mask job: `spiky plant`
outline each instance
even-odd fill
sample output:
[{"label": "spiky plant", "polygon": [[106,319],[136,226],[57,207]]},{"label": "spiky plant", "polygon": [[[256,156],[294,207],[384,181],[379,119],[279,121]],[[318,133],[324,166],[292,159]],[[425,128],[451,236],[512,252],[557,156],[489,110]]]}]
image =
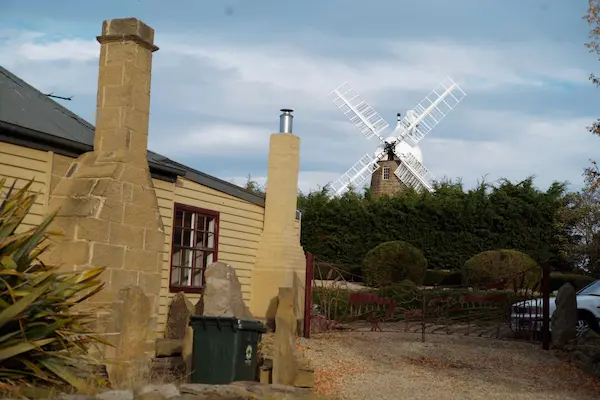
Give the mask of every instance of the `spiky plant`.
[{"label": "spiky plant", "polygon": [[84,391],[89,383],[84,373],[90,361],[87,355],[89,346],[105,342],[93,334],[87,326],[91,315],[74,311],[73,307],[101,290],[103,285],[98,278],[102,272],[102,268],[66,273],[59,272],[56,268],[45,265],[38,257],[49,249],[48,236],[54,234],[47,229],[56,214],[48,215],[39,226],[29,229],[19,229],[34,203],[37,195],[30,192],[32,181],[28,182],[23,188],[16,190],[14,182],[5,194],[1,190],[6,186],[7,178],[0,178],[0,390],[11,390],[15,388],[72,387],[79,391]]}]

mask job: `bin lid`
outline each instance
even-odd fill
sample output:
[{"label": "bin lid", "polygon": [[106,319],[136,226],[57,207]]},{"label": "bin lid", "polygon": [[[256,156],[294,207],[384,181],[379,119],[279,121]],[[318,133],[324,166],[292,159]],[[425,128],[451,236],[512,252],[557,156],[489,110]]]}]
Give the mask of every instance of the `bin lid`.
[{"label": "bin lid", "polygon": [[205,316],[191,315],[189,325],[202,325],[206,324],[231,326],[231,328],[235,330],[254,331],[261,333],[266,333],[267,329],[261,322],[256,320],[242,319],[235,317],[206,316]]}]

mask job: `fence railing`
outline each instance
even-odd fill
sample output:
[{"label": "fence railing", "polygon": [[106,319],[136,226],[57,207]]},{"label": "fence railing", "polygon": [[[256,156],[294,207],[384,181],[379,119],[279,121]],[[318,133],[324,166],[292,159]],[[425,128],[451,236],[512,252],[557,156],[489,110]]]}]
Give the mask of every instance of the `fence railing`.
[{"label": "fence railing", "polygon": [[307,264],[307,300],[305,308],[305,336],[309,337],[310,333],[338,329],[352,329],[376,331],[388,330],[419,333],[424,341],[426,334],[459,334],[503,338],[518,338],[535,341],[543,340],[544,348],[548,347],[548,321],[549,287],[548,283],[549,267],[546,262],[539,270],[525,271],[484,287],[451,286],[419,287],[408,282],[385,288],[370,288],[344,279],[349,274],[342,270],[343,266],[326,263],[327,276],[318,276],[317,271],[324,269],[319,266],[320,261],[309,254],[310,272]]}]

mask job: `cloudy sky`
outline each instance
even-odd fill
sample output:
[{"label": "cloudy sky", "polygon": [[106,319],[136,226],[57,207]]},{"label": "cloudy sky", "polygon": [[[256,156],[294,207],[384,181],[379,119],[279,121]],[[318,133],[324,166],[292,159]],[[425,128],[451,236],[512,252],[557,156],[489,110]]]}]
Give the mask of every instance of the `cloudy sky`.
[{"label": "cloudy sky", "polygon": [[436,177],[461,178],[469,188],[485,175],[489,181],[504,177],[517,181],[535,174],[537,185],[544,189],[554,180],[571,182],[574,190],[582,184],[581,174],[591,158],[599,158],[600,140],[585,130],[600,114],[597,106],[600,92],[587,81],[590,71],[600,72],[598,60],[585,49],[588,28],[581,18],[587,7],[587,0],[411,0],[307,0],[301,1],[249,0],[105,0],[101,2],[69,0],[0,0],[0,64],[43,91],[74,98],[62,104],[94,123],[99,44],[95,40],[105,19],[135,16],[154,28],[159,49],[154,55],[150,137],[150,149],[222,179],[243,183],[248,176],[265,181],[269,134],[278,131],[279,108],[295,109],[294,132],[302,138],[300,188],[305,191],[318,188],[339,177],[361,156],[376,149],[375,138],[367,141],[328,99],[328,92],[347,80],[393,126],[396,113],[413,107],[446,76],[452,77],[468,95],[421,143],[424,163]]}]

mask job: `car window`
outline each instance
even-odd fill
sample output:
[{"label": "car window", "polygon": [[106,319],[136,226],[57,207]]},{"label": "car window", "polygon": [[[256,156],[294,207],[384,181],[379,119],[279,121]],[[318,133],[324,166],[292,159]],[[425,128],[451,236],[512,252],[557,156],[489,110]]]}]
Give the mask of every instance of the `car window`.
[{"label": "car window", "polygon": [[596,280],[596,281],[592,283],[580,290],[577,294],[580,295],[596,295],[600,296],[600,280]]}]

